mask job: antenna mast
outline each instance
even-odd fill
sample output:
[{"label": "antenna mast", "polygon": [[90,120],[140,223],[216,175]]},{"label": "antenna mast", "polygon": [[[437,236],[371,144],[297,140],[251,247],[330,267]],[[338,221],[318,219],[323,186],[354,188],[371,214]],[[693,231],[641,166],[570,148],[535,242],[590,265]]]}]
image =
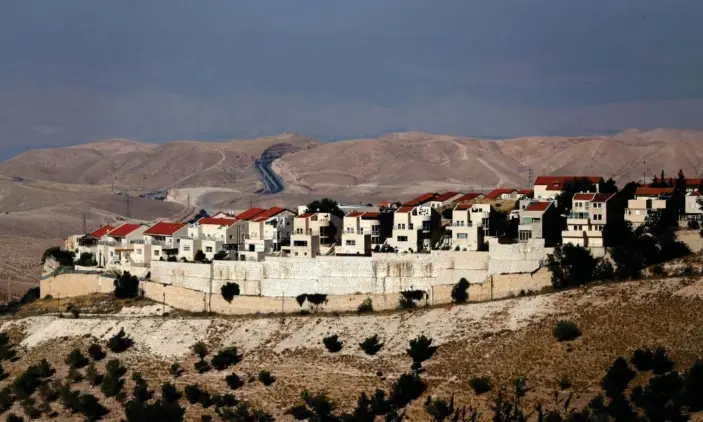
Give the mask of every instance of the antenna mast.
[{"label": "antenna mast", "polygon": [[531,165],[528,169],[528,188],[533,186],[533,179],[534,173],[532,168]]}]

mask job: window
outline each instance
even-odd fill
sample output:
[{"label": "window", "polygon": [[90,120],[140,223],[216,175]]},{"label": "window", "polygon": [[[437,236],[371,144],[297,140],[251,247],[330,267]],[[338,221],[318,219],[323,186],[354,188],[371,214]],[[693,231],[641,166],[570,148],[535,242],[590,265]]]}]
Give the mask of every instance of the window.
[{"label": "window", "polygon": [[345,242],[347,246],[355,246],[355,240],[346,240],[346,242]]},{"label": "window", "polygon": [[408,241],[408,237],[406,236],[397,236],[397,241],[400,242],[406,242]]},{"label": "window", "polygon": [[532,232],[530,231],[520,231],[519,234],[519,240],[522,241],[526,241],[532,238]]},{"label": "window", "polygon": [[142,249],[137,249],[136,251],[137,255],[142,255]]},{"label": "window", "polygon": [[468,238],[468,234],[466,233],[457,233],[457,239],[466,239]]},{"label": "window", "polygon": [[191,249],[190,245],[184,245],[183,248],[184,251],[189,252]]},{"label": "window", "polygon": [[297,240],[293,242],[293,246],[302,247],[307,247],[307,241],[303,240]]},{"label": "window", "polygon": [[214,249],[210,246],[206,246],[206,251],[204,252],[212,252],[213,250]]},{"label": "window", "polygon": [[401,229],[405,229],[406,228],[406,224],[402,223],[404,224],[401,224]]},{"label": "window", "polygon": [[160,251],[158,250],[154,250],[153,252],[154,256],[158,256],[160,255]]}]

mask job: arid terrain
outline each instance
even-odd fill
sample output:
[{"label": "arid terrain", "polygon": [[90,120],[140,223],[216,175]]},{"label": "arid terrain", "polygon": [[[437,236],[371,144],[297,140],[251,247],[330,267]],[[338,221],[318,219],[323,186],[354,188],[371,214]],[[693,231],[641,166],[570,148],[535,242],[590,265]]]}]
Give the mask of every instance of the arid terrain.
[{"label": "arid terrain", "polygon": [[[521,375],[527,378],[530,389],[526,399],[530,406],[540,402],[551,408],[559,379],[568,379],[572,386],[561,394],[575,393],[572,405],[580,408],[599,391],[599,381],[616,356],[629,356],[635,348],[665,346],[678,368],[686,368],[703,355],[703,316],[699,311],[703,305],[703,283],[698,279],[669,279],[634,281],[492,302],[403,312],[367,315],[234,318],[205,318],[185,315],[161,317],[160,305],[129,303],[125,308],[102,297],[72,299],[82,311],[80,317],[28,316],[38,312],[56,312],[56,300],[41,300],[28,306],[12,319],[5,319],[2,328],[19,348],[20,360],[2,365],[11,374],[0,386],[7,385],[24,367],[45,357],[57,368],[59,377],[66,373],[65,356],[76,347],[84,351],[95,340],[103,343],[122,327],[135,343],[134,348],[118,355],[111,352],[107,358],[118,357],[131,372],[141,371],[152,389],[159,390],[161,383],[172,380],[181,390],[188,384],[198,384],[214,393],[229,392],[223,378],[232,371],[198,373],[192,368],[196,358],[190,348],[198,341],[206,342],[211,353],[235,344],[244,358],[233,370],[246,382],[264,368],[274,374],[276,381],[269,388],[252,379],[233,394],[273,414],[279,420],[292,420],[283,412],[296,403],[302,390],[325,391],[340,410],[352,408],[361,392],[373,393],[375,388],[388,389],[395,379],[410,368],[411,359],[404,353],[410,339],[424,333],[440,348],[424,366],[428,390],[408,407],[408,420],[429,420],[421,407],[427,395],[447,397],[454,393],[457,404],[475,406],[486,415],[490,398],[498,387]],[[558,343],[552,335],[552,327],[561,319],[572,320],[584,334],[574,342]],[[120,405],[83,381],[73,386],[96,395],[112,412],[105,420],[120,420]],[[494,383],[493,393],[477,396],[467,385],[472,376],[489,376]],[[366,356],[357,344],[375,333],[385,342],[377,356]],[[336,333],[345,344],[339,354],[328,353],[322,344],[322,337]],[[199,421],[201,414],[213,414],[213,410],[187,404],[186,420]],[[168,374],[168,367],[177,360],[186,372],[175,380]],[[112,307],[111,315],[88,315],[93,310]],[[62,420],[72,420],[70,415],[54,404]],[[126,389],[131,392],[132,382],[127,380]],[[21,412],[18,402],[13,410]],[[69,304],[62,301],[62,310]]]}]

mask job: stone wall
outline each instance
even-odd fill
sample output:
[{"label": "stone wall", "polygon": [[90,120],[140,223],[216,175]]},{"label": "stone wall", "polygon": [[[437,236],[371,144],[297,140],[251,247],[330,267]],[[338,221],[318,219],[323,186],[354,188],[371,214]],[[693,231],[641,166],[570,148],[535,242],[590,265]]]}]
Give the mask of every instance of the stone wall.
[{"label": "stone wall", "polygon": [[61,298],[81,296],[97,293],[108,293],[114,291],[114,279],[101,277],[97,274],[63,274],[40,280],[40,295],[43,297],[50,295],[55,298]]},{"label": "stone wall", "polygon": [[492,242],[489,249],[488,270],[488,274],[508,274],[531,273],[537,270],[541,267],[541,262],[545,259],[548,254],[553,252],[553,248],[545,248],[543,239],[533,239],[525,243],[505,244],[500,244],[497,242]]}]

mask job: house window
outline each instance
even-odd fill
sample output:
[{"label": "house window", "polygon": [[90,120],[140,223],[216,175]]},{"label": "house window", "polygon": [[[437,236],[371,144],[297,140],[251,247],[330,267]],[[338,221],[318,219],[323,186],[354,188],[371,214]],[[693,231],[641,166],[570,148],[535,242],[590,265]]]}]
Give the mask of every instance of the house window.
[{"label": "house window", "polygon": [[526,241],[532,238],[532,232],[530,231],[520,231],[519,234],[519,240],[522,241]]},{"label": "house window", "polygon": [[183,245],[183,250],[187,252],[189,252],[191,249],[190,245]]},{"label": "house window", "polygon": [[137,249],[136,251],[137,255],[142,255],[142,251],[141,249]]},{"label": "house window", "polygon": [[154,250],[153,252],[154,256],[158,256],[160,255],[160,251],[158,250]]},{"label": "house window", "polygon": [[397,241],[400,242],[406,242],[408,241],[408,237],[406,236],[397,236]]},{"label": "house window", "polygon": [[355,246],[355,240],[346,240],[346,242],[345,242],[347,246]]},{"label": "house window", "polygon": [[212,252],[213,250],[211,246],[206,246],[206,252]]},{"label": "house window", "polygon": [[457,239],[466,239],[468,238],[468,234],[466,233],[457,233]]}]

